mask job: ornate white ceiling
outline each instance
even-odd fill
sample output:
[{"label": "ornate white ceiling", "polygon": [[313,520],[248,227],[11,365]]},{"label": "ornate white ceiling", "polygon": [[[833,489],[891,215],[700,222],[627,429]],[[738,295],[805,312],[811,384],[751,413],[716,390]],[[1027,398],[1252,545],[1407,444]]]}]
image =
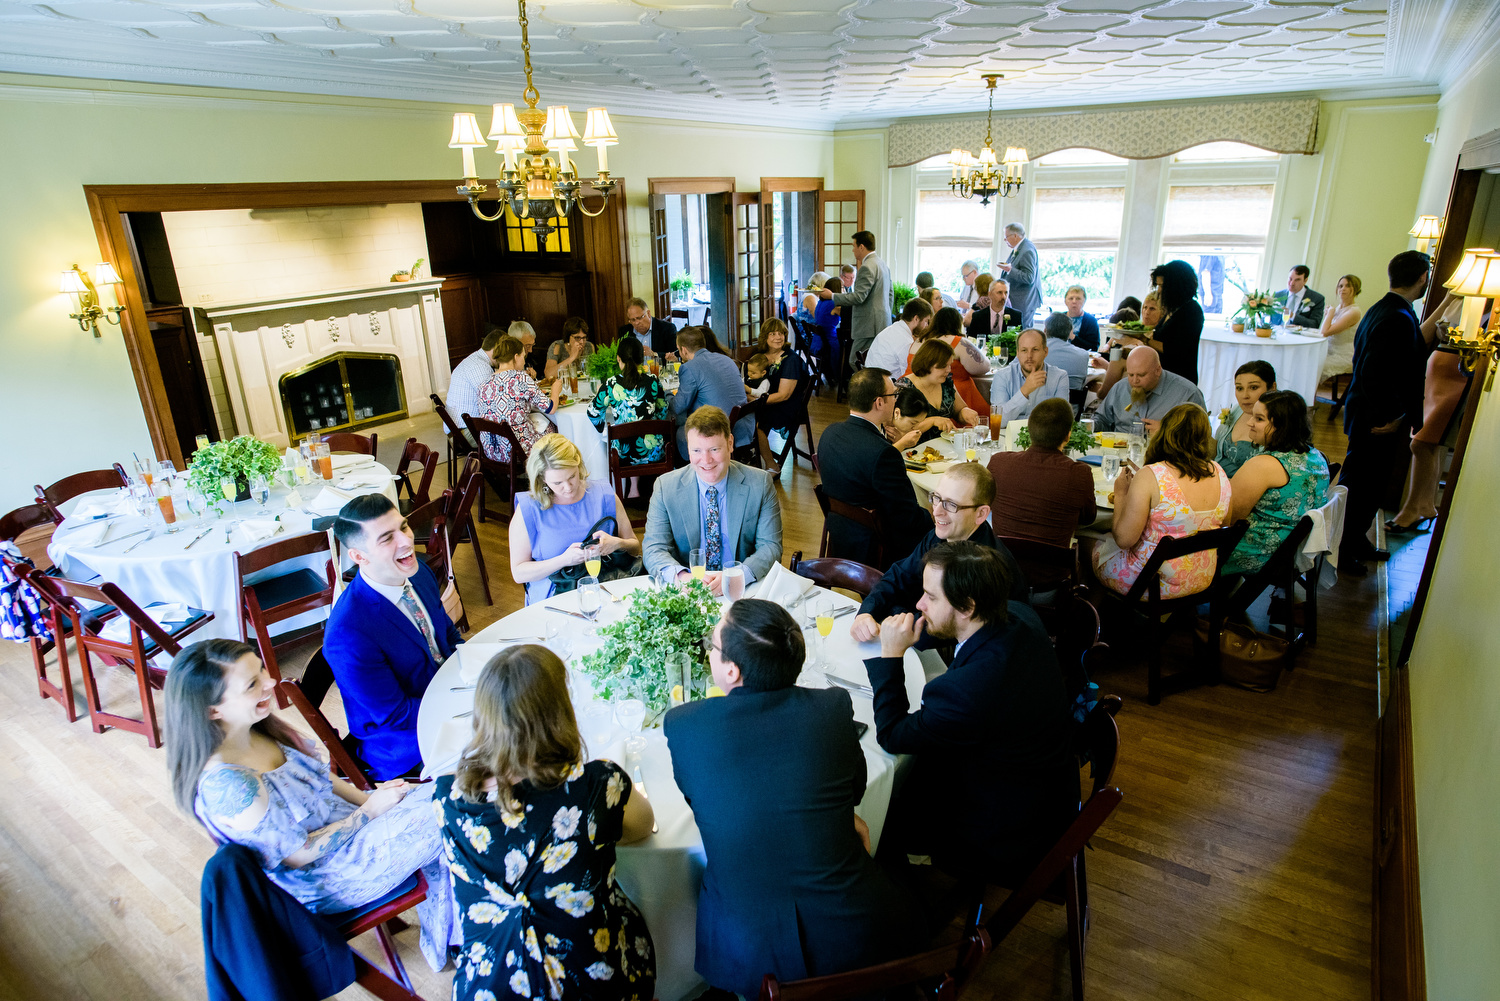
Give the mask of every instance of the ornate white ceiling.
[{"label": "ornate white ceiling", "polygon": [[[613,111],[826,127],[834,123],[983,109],[982,71],[1004,72],[996,108],[1011,109],[1297,91],[1430,89],[1459,42],[1471,43],[1497,20],[1493,0],[722,0],[539,0],[528,5],[533,61],[544,103],[606,103]],[[521,81],[515,0],[49,0],[45,4],[0,0],[0,71],[481,104],[517,100]]]}]

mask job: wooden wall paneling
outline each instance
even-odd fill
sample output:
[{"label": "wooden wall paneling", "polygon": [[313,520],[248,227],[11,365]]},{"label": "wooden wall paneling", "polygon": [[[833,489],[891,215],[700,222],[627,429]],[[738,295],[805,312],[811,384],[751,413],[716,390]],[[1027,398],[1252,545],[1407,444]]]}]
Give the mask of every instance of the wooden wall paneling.
[{"label": "wooden wall paneling", "polygon": [[[584,267],[590,280],[591,316],[589,320],[596,344],[612,343],[619,328],[625,323],[625,302],[631,296],[628,238],[626,223],[626,194],[622,181],[600,215],[591,218],[579,213],[579,241],[582,245]],[[585,185],[585,203],[590,211],[599,211],[598,196],[589,194],[593,186]]]},{"label": "wooden wall paneling", "polygon": [[471,353],[479,348],[483,338],[484,322],[486,318],[484,294],[477,277],[472,275],[460,275],[447,278],[440,290],[440,301],[449,354],[450,370]]}]

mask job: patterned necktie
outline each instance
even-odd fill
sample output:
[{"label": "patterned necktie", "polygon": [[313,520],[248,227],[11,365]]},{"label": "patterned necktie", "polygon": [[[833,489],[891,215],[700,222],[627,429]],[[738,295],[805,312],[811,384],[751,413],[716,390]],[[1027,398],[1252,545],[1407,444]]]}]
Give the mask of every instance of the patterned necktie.
[{"label": "patterned necktie", "polygon": [[706,491],[707,508],[704,519],[704,544],[706,569],[710,571],[722,571],[723,545],[718,498],[719,494],[716,486],[709,486]]},{"label": "patterned necktie", "polygon": [[997,309],[991,306],[992,316],[992,329],[994,333],[1002,333],[1002,326],[1003,308]]},{"label": "patterned necktie", "polygon": [[416,597],[409,581],[403,585],[400,603],[403,610],[413,618],[435,661],[442,661],[441,653],[435,641],[433,630],[425,610]]}]

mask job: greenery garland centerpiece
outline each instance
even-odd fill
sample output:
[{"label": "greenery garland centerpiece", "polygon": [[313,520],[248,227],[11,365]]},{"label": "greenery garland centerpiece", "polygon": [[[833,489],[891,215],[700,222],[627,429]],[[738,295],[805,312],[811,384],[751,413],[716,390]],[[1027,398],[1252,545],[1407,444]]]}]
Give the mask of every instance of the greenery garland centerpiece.
[{"label": "greenery garland centerpiece", "polygon": [[618,351],[616,344],[598,345],[593,352],[583,359],[584,370],[587,377],[601,382],[618,373],[617,355]]},{"label": "greenery garland centerpiece", "polygon": [[282,468],[282,452],[275,446],[249,435],[242,435],[226,441],[214,442],[194,452],[187,471],[190,486],[200,492],[215,511],[219,511],[221,503],[225,500],[221,484],[224,479],[233,480],[236,485],[236,500],[249,498],[249,477],[257,475],[272,479]]},{"label": "greenery garland centerpiece", "polygon": [[[1082,422],[1074,422],[1066,446],[1066,450],[1084,453],[1098,444],[1094,434]],[[1031,445],[1031,439],[1028,427],[1022,427],[1016,433],[1015,440],[1018,449],[1026,449]]]},{"label": "greenery garland centerpiece", "polygon": [[704,697],[711,683],[704,641],[720,618],[721,607],[704,582],[694,579],[676,587],[639,589],[630,596],[630,606],[622,619],[597,629],[604,645],[579,660],[579,668],[593,680],[596,695],[606,701],[627,698],[639,698],[647,707],[648,715],[658,715],[671,705],[672,687],[681,680],[670,676],[667,666],[674,654],[686,654],[692,663],[692,697]]}]

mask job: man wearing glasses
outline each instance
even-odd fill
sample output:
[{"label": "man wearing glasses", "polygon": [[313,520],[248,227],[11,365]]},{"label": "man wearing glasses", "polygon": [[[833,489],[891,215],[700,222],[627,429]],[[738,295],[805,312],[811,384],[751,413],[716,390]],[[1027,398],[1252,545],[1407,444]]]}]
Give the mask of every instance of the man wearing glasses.
[{"label": "man wearing glasses", "polygon": [[[829,497],[856,507],[875,509],[884,532],[880,539],[868,528],[830,511],[827,517],[830,556],[851,559],[882,570],[911,551],[928,531],[929,518],[918,503],[899,450],[916,444],[921,433],[912,431],[892,445],[886,435],[895,415],[896,390],[889,373],[882,368],[865,368],[852,375],[848,391],[850,415],[844,422],[829,425],[819,440],[821,486]],[[877,561],[874,554],[878,546],[884,555]]]},{"label": "man wearing glasses", "polygon": [[974,307],[980,297],[979,293],[975,286],[975,281],[980,272],[979,265],[974,260],[965,260],[961,266],[962,287],[957,297],[956,307],[962,312],[967,313]]},{"label": "man wearing glasses", "polygon": [[1009,550],[997,538],[988,522],[995,493],[994,480],[987,469],[977,463],[957,463],[944,473],[930,495],[933,527],[917,545],[910,555],[892,565],[862,604],[851,628],[851,635],[860,643],[879,639],[881,621],[892,615],[915,612],[923,593],[923,563],[927,552],[940,543],[968,540],[995,550],[1003,561],[1011,586],[1009,600],[1027,602],[1031,594],[1024,573]]}]

